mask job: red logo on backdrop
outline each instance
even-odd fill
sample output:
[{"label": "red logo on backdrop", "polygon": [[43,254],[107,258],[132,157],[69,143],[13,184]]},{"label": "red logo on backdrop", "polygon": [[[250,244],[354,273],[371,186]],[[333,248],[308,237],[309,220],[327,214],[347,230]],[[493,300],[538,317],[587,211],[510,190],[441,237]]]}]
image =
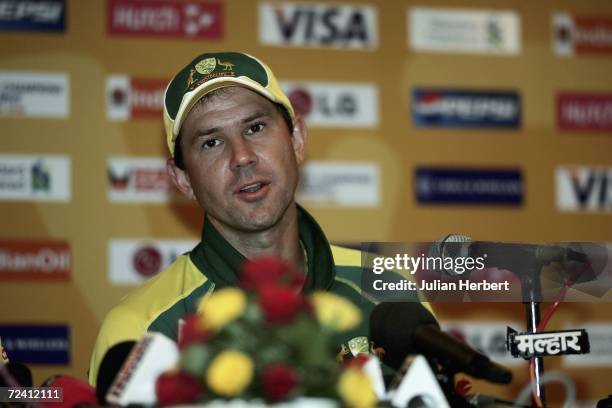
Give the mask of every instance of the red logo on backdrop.
[{"label": "red logo on backdrop", "polygon": [[113,189],[120,191],[127,190],[131,182],[131,188],[136,192],[159,192],[174,191],[173,185],[169,179],[165,169],[143,168],[134,168],[123,174],[118,174],[109,167],[108,172],[109,180]]},{"label": "red logo on backdrop", "polygon": [[125,174],[116,174],[111,167],[107,172],[110,183],[113,190],[117,190],[122,191],[127,189],[131,174],[128,172]]},{"label": "red logo on backdrop", "polygon": [[166,191],[171,190],[171,185],[166,172],[165,169],[135,169],[132,175],[134,179],[134,187],[136,191]]},{"label": "red logo on backdrop", "polygon": [[0,241],[0,280],[65,280],[69,279],[71,267],[71,255],[69,245],[66,241]]},{"label": "red logo on backdrop", "polygon": [[222,7],[220,3],[202,2],[192,1],[188,2],[167,0],[108,0],[108,13],[107,18],[108,32],[112,34],[129,35],[220,39],[222,36]]},{"label": "red logo on backdrop", "polygon": [[571,39],[576,53],[595,53],[608,54],[612,53],[612,18],[597,18],[573,17],[574,26],[573,35]]},{"label": "red logo on backdrop", "polygon": [[313,103],[311,94],[307,90],[298,88],[290,92],[288,96],[293,107],[297,113],[303,116],[307,116],[311,112]]},{"label": "red logo on backdrop", "polygon": [[558,127],[563,130],[583,130],[606,131],[612,130],[612,94],[585,94],[563,93],[557,96],[557,119]]},{"label": "red logo on backdrop", "polygon": [[162,256],[159,250],[152,246],[145,246],[136,251],[133,258],[133,267],[138,274],[145,277],[150,277],[155,275],[161,271],[162,263]]},{"label": "red logo on backdrop", "polygon": [[152,79],[130,78],[127,88],[123,85],[116,84],[108,90],[110,96],[109,101],[114,110],[120,109],[126,111],[126,117],[135,118],[149,118],[158,119],[162,116],[164,95],[168,80],[164,79]]},{"label": "red logo on backdrop", "polygon": [[135,118],[142,117],[151,117],[156,119],[160,117],[163,110],[164,94],[168,81],[156,79],[139,79],[133,78],[130,80],[131,106],[131,117]]}]

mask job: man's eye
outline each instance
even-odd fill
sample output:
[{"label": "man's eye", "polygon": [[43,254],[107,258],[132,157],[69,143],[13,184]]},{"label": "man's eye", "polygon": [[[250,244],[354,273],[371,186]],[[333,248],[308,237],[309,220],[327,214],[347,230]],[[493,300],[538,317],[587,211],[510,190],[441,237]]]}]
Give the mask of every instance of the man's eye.
[{"label": "man's eye", "polygon": [[203,142],[202,147],[204,149],[210,149],[215,147],[222,143],[221,142],[221,141],[217,139],[210,139]]},{"label": "man's eye", "polygon": [[248,128],[247,133],[250,134],[261,132],[264,128],[266,126],[262,123],[257,123],[252,125]]}]

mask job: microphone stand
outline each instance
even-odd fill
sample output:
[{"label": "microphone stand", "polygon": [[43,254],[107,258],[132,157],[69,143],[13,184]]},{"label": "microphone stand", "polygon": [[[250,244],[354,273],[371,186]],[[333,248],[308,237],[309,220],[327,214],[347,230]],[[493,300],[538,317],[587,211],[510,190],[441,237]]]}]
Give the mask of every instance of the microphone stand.
[{"label": "microphone stand", "polygon": [[[537,258],[538,245],[506,243],[481,243],[475,245],[475,252],[479,254],[488,254],[488,262],[492,265],[512,271],[521,280],[522,299],[526,309],[528,331],[535,333],[540,322],[540,305],[542,298],[540,275],[542,268],[551,262]],[[544,406],[546,406],[545,388],[542,379],[544,372],[543,357],[534,357],[535,385],[536,394]]]},{"label": "microphone stand", "polygon": [[[527,330],[535,334],[540,321],[540,305],[542,298],[540,276],[540,272],[544,266],[544,262],[537,262],[532,267],[520,274],[522,293],[524,302],[527,318]],[[546,405],[545,387],[542,381],[542,377],[544,373],[543,356],[534,357],[535,390],[536,394],[540,399],[544,408]]]}]

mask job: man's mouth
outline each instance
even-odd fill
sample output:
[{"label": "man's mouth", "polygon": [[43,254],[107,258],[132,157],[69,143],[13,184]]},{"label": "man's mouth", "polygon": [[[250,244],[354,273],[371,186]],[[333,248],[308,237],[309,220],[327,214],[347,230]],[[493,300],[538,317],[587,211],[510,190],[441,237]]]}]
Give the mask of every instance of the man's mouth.
[{"label": "man's mouth", "polygon": [[254,183],[241,188],[240,191],[241,192],[245,192],[250,193],[258,191],[263,185],[263,183],[259,182],[255,183]]},{"label": "man's mouth", "polygon": [[261,181],[263,182],[255,182],[242,186],[238,191],[238,193],[255,193],[257,192],[269,184],[269,183],[265,182]]}]

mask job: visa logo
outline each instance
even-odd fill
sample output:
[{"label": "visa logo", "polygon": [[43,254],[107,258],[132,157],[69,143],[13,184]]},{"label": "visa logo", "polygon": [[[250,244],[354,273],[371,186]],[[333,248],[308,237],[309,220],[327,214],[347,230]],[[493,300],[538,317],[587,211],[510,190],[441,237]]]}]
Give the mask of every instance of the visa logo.
[{"label": "visa logo", "polygon": [[557,169],[556,173],[557,201],[557,207],[562,211],[584,211],[589,212],[612,211],[612,194],[610,193],[612,185],[612,168],[596,168],[572,166],[565,166]]},{"label": "visa logo", "polygon": [[375,48],[377,44],[376,10],[369,6],[332,5],[322,4],[262,3],[260,7],[260,39],[262,43],[272,45],[349,48]]}]

